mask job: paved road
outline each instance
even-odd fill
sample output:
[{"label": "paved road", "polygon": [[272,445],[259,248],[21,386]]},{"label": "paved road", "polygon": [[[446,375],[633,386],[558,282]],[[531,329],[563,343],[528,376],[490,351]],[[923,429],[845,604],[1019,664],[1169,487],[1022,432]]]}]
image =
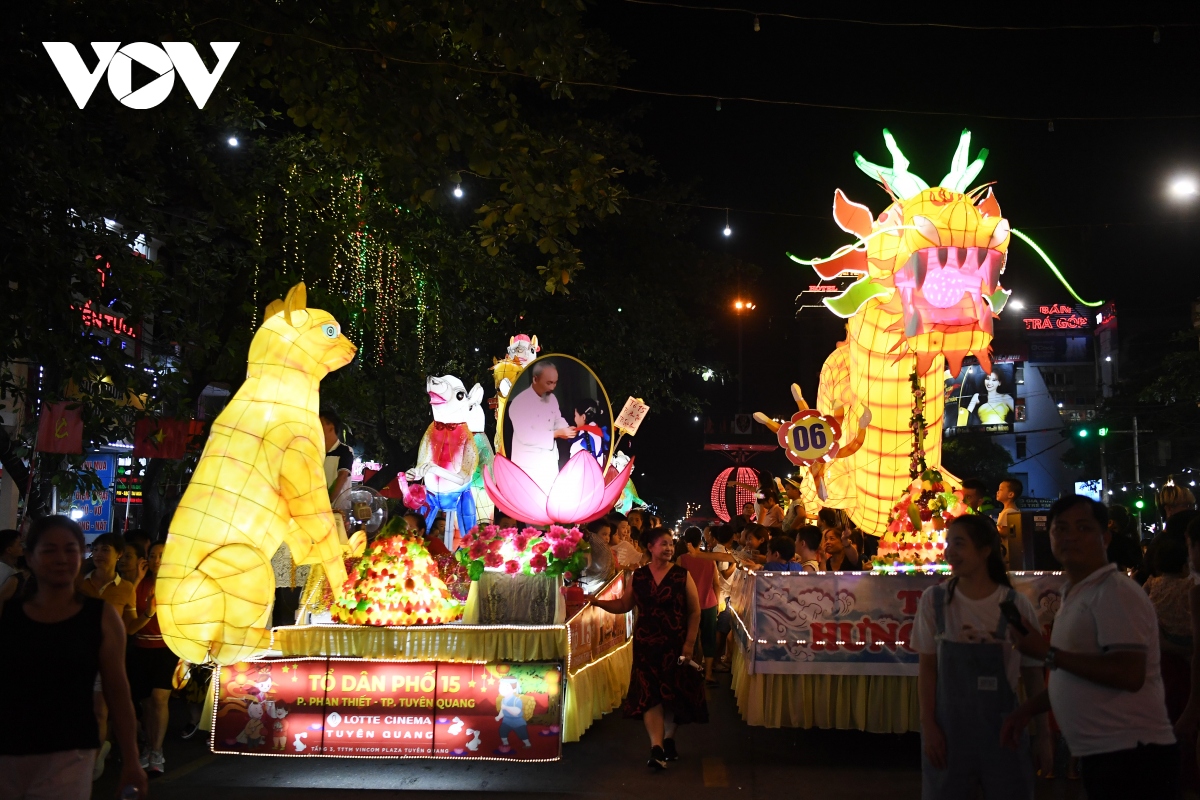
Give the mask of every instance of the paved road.
[{"label": "paved road", "polygon": [[[549,764],[420,760],[382,760],[217,756],[208,752],[207,739],[180,740],[175,715],[166,750],[169,772],[151,782],[153,800],[273,800],[285,798],[360,798],[366,789],[373,797],[437,797],[443,800],[484,791],[502,794],[575,795],[700,800],[803,797],[807,800],[877,798],[904,800],[920,798],[919,736],[878,735],[847,731],[772,730],[746,726],[739,718],[726,677],[721,688],[710,691],[710,724],[682,727],[678,739],[681,757],[666,773],[652,774],[644,765],[649,749],[641,724],[611,714],[596,722],[579,743],[564,746],[563,761]],[[1060,780],[1039,785],[1038,800],[1072,800],[1083,795],[1077,783]],[[115,795],[116,759],[92,796],[107,799]]]}]

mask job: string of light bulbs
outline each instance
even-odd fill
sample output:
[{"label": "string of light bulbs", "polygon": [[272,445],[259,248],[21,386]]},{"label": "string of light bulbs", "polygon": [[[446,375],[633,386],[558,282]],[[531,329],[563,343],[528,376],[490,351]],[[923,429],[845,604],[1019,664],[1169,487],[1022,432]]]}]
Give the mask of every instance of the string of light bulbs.
[{"label": "string of light bulbs", "polygon": [[698,6],[659,0],[624,0],[630,4],[671,8],[690,11],[729,13],[735,13],[753,17],[753,30],[757,32],[761,30],[760,18],[775,18],[797,21],[857,25],[875,27],[928,28],[977,31],[1040,32],[1063,30],[1123,30],[1140,29],[1154,31],[1153,42],[1157,45],[1161,40],[1160,30],[1167,28],[1196,28],[1196,23],[1147,23],[1071,24],[1028,26],[1006,25],[976,25],[936,22],[903,22],[802,15],[783,12],[763,11],[734,7]]},{"label": "string of light bulbs", "polygon": [[875,113],[985,119],[1020,122],[1047,123],[1049,131],[1054,132],[1054,121],[1083,122],[1173,120],[1200,119],[1200,113],[1123,115],[1073,115],[1037,116],[990,114],[978,112],[923,110],[824,103],[697,92],[677,92],[600,82],[532,75],[502,68],[485,68],[445,61],[405,58],[385,53],[375,47],[350,46],[334,44],[307,35],[264,30],[227,18],[213,18],[194,27],[219,22],[225,22],[263,35],[294,38],[332,49],[350,52],[363,52],[391,62],[419,66],[442,67],[491,76],[504,76],[562,86],[593,88],[650,96],[715,101],[715,110],[722,111],[722,101],[729,100],[761,105]]}]

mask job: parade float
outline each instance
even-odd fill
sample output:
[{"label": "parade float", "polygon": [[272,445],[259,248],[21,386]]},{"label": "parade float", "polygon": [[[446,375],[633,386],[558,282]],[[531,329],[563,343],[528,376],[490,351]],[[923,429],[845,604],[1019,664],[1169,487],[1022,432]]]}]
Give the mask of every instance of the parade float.
[{"label": "parade float", "polygon": [[[970,188],[985,163],[987,150],[969,160],[970,132],[963,131],[948,174],[934,187],[914,173],[891,132],[883,131],[893,166],[884,168],[855,153],[855,163],[888,194],[892,202],[877,216],[836,189],[832,212],[837,225],[857,239],[824,258],[791,260],[813,267],[822,281],[838,279],[843,291],[822,301],[829,310],[846,320],[846,337],[828,357],[821,371],[815,407],[809,407],[797,386],[791,388],[799,411],[784,423],[759,413],[754,418],[771,429],[797,472],[809,520],[823,507],[843,509],[864,534],[878,538],[878,551],[860,572],[777,573],[737,569],[730,602],[736,616],[733,684],[742,716],[749,724],[792,727],[853,728],[875,732],[901,732],[920,729],[916,679],[919,658],[911,645],[912,626],[921,593],[945,576],[945,528],[964,512],[958,479],[940,467],[946,384],[972,359],[989,372],[993,325],[1010,293],[1000,285],[1013,236],[1029,243],[1066,286],[1066,281],[1040,250],[1002,216],[990,182]],[[1062,576],[1054,572],[1013,573],[1014,586],[1031,599],[1047,629],[1059,604]]]},{"label": "parade float", "polygon": [[[578,526],[609,511],[625,489],[633,464],[617,469],[598,408],[609,406],[599,382],[572,380],[558,392],[534,388],[522,369],[506,376],[509,400],[497,440],[509,443],[494,460],[482,423],[482,390],[453,376],[429,377],[427,388],[433,419],[421,441],[417,464],[397,479],[397,494],[408,508],[432,521],[440,511],[447,519],[445,542],[455,554],[432,556],[429,541],[408,529],[399,513],[387,522],[382,497],[364,488],[337,514],[330,505],[322,428],[318,417],[320,380],[355,357],[355,348],[329,313],[308,307],[303,283],[270,304],[251,345],[247,380],[218,418],[170,527],[157,587],[163,640],[185,661],[216,663],[205,721],[216,753],[287,756],[414,757],[547,761],[560,759],[562,742],[576,741],[592,722],[621,703],[630,677],[632,617],[599,611],[580,590],[564,591],[563,583],[587,565],[587,541]],[[271,628],[274,577],[270,558],[286,542],[297,565],[312,565],[298,617],[303,624]],[[526,389],[537,394],[539,412],[561,395],[576,408],[581,432],[558,418],[540,433],[537,419],[520,418],[521,430],[505,430]],[[480,487],[497,509],[527,523],[519,528],[476,523]],[[625,576],[620,572],[592,596],[611,599],[624,593]],[[570,427],[573,438],[560,449],[553,430]],[[538,370],[544,376],[570,358],[561,356]]]}]

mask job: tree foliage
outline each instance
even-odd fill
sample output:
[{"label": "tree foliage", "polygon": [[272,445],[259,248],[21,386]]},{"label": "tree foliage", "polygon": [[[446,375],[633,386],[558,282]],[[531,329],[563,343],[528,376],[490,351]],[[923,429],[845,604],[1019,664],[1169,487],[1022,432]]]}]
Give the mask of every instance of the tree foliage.
[{"label": "tree foliage", "polygon": [[[704,341],[705,282],[727,274],[729,266],[680,243],[686,221],[655,211],[626,216],[628,176],[654,172],[625,125],[602,112],[603,92],[566,83],[609,82],[627,62],[602,34],[586,27],[583,3],[561,0],[452,2],[244,3],[208,0],[164,4],[141,0],[50,0],[9,10],[18,45],[0,54],[12,90],[0,98],[3,264],[0,367],[4,390],[28,400],[69,397],[84,405],[85,439],[98,444],[125,438],[140,414],[191,416],[205,386],[240,384],[249,338],[266,304],[302,278],[310,285],[310,301],[342,318],[364,348],[355,365],[328,379],[325,396],[343,408],[365,443],[394,457],[416,443],[427,415],[422,389],[425,375],[455,372],[488,385],[488,367],[512,333],[527,330],[594,363],[614,392],[688,404],[676,379],[694,370],[696,347]],[[166,101],[150,111],[124,108],[100,84],[84,111],[76,107],[40,42],[73,41],[91,68],[97,20],[128,41],[192,41],[211,69],[210,41],[239,41],[239,50],[203,110],[197,108],[180,81]],[[89,330],[80,310],[89,303],[141,328],[135,344]],[[17,385],[14,363],[43,367],[41,385]],[[78,475],[72,464],[55,460],[42,468]]]}]

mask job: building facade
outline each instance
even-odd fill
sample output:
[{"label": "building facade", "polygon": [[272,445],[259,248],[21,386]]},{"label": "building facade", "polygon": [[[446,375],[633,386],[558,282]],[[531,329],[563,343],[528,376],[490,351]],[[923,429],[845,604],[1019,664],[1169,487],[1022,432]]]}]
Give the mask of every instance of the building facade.
[{"label": "building facade", "polygon": [[1110,396],[1118,375],[1117,318],[1113,304],[1097,309],[1062,303],[1032,305],[1013,301],[995,324],[992,371],[986,375],[975,359],[967,359],[958,378],[947,378],[944,434],[948,439],[966,432],[986,434],[1007,451],[1014,462],[1010,473],[1023,481],[1027,499],[1034,505],[1077,490],[1077,483],[1100,480],[1100,475],[1085,474],[1064,464],[1062,457],[1074,444],[1064,429],[1094,419],[1105,397]]}]

